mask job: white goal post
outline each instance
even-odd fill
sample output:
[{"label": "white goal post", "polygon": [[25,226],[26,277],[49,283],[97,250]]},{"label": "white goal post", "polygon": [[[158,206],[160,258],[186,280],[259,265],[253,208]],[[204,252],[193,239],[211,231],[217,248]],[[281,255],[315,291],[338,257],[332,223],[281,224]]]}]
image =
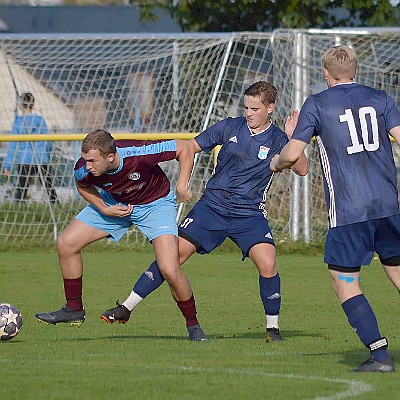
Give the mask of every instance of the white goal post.
[{"label": "white goal post", "polygon": [[[86,203],[76,194],[73,178],[73,163],[79,156],[80,142],[69,135],[87,133],[94,129],[103,128],[122,137],[143,134],[149,138],[191,136],[224,117],[242,115],[242,99],[245,88],[257,80],[267,80],[278,88],[277,106],[272,118],[279,127],[292,108],[300,108],[306,97],[325,88],[320,62],[321,56],[327,47],[342,43],[353,45],[360,57],[358,81],[387,91],[400,107],[400,29],[369,29],[304,30],[279,30],[269,33],[250,32],[202,34],[39,35],[0,34],[0,209],[1,216],[0,237],[4,243],[28,242],[45,244],[50,243]],[[314,143],[309,146],[310,174],[304,178],[298,178],[288,172],[275,175],[266,203],[270,224],[278,243],[289,238],[317,241],[323,238],[327,228],[327,222],[320,167]],[[49,166],[58,202],[49,202],[44,180],[37,176],[32,177],[26,198],[16,199],[20,173],[14,160],[9,176],[2,173],[11,139],[10,133],[17,107],[18,95],[30,91],[35,97],[35,112],[46,119],[53,145]],[[201,194],[215,164],[212,155],[200,154],[197,158],[191,181],[194,201],[179,207],[180,217],[184,216]],[[143,236],[133,228],[122,242],[126,244],[144,242]],[[175,185],[177,175],[177,162],[165,163],[165,170]]]}]

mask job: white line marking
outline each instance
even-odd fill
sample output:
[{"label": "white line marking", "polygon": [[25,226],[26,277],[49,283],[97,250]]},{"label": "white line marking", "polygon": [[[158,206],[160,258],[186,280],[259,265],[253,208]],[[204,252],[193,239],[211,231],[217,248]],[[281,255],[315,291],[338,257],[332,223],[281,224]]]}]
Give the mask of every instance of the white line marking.
[{"label": "white line marking", "polygon": [[312,380],[346,384],[350,386],[347,390],[333,394],[333,395],[313,398],[313,400],[332,400],[343,399],[357,396],[372,391],[373,389],[372,385],[367,384],[363,382],[345,379],[332,378],[328,378],[313,376],[290,374],[268,373],[251,370],[247,370],[208,368],[178,367],[174,367],[177,369],[188,371],[208,372],[212,373],[219,372],[227,374],[257,376],[265,376],[286,379]]},{"label": "white line marking", "polygon": [[[149,370],[160,370],[165,372],[167,370],[176,370],[192,372],[220,373],[230,375],[241,375],[270,377],[286,379],[297,379],[305,381],[309,380],[330,382],[331,383],[339,383],[349,385],[348,389],[328,396],[318,396],[311,399],[312,400],[334,400],[350,398],[364,394],[373,391],[373,386],[359,381],[336,378],[329,378],[314,376],[272,373],[265,372],[246,369],[206,368],[172,366],[169,367],[144,366],[135,365],[135,368]],[[62,360],[64,364],[77,365],[88,365],[87,361]],[[89,354],[85,355],[85,358],[91,358],[104,357],[104,354]],[[45,363],[38,360],[24,360],[24,363],[38,364]],[[15,360],[2,358],[0,364],[15,362]],[[57,360],[45,360],[46,364],[52,363],[57,364],[61,361]],[[107,354],[108,358],[113,355]]]}]

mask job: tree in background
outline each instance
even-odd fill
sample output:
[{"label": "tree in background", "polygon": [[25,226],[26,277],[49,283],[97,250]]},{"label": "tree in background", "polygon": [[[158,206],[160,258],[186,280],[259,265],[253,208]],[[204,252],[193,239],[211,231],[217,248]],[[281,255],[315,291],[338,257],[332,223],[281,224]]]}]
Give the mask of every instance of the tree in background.
[{"label": "tree in background", "polygon": [[218,1],[210,0],[129,0],[131,5],[139,6],[142,20],[156,20],[155,9],[163,9],[169,12],[178,22],[184,31],[268,31],[278,28],[330,28],[344,26],[350,27],[399,26],[400,22],[399,2],[386,0],[320,0],[316,1],[308,0],[303,1],[291,0],[222,0]]},{"label": "tree in background", "polygon": [[90,6],[97,5],[103,6],[110,5],[129,5],[129,0],[65,0],[63,1],[64,5],[75,5],[79,6],[88,5],[92,5]]},{"label": "tree in background", "polygon": [[15,6],[18,5],[41,6],[61,6],[65,5],[86,6],[94,6],[101,5],[99,6],[114,5],[129,5],[130,1],[128,0],[0,0],[0,5],[11,5]]}]

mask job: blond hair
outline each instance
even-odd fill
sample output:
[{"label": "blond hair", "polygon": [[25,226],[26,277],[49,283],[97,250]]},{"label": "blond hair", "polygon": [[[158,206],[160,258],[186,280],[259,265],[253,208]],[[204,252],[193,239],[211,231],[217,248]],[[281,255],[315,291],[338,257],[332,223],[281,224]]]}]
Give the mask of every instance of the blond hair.
[{"label": "blond hair", "polygon": [[104,130],[98,129],[91,132],[83,139],[81,147],[81,151],[85,154],[94,149],[98,149],[101,155],[105,158],[110,154],[114,154],[116,151],[116,146],[115,141],[112,135],[108,132]]},{"label": "blond hair", "polygon": [[322,58],[323,67],[328,71],[330,76],[334,79],[338,80],[343,79],[354,79],[356,75],[358,63],[358,58],[356,53],[353,49],[349,47],[344,45],[339,45],[341,46],[332,47],[326,50]]}]

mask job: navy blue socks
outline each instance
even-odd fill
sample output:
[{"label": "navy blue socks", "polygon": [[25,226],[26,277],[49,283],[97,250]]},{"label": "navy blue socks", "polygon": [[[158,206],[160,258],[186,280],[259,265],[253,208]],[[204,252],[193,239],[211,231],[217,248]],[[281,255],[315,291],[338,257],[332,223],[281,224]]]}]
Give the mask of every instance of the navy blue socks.
[{"label": "navy blue socks", "polygon": [[[375,315],[372,309],[364,295],[360,294],[345,301],[342,305],[342,307],[347,317],[350,324],[357,334],[364,345],[370,349],[369,345],[378,341],[382,338]],[[384,361],[388,358],[387,345],[374,350],[369,351],[376,361],[380,362]]]}]

